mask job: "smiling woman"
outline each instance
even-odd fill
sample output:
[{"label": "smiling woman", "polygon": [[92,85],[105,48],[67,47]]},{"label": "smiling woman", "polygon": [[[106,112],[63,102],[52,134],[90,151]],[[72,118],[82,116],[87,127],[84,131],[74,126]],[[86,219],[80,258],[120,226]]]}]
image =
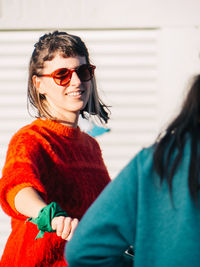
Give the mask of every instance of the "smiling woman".
[{"label": "smiling woman", "polygon": [[[82,56],[67,57],[63,57],[59,52],[51,61],[45,61],[43,72],[46,73],[53,73],[54,76],[52,78],[52,74],[48,74],[34,75],[33,80],[35,86],[39,94],[44,98],[43,102],[46,103],[46,109],[48,110],[52,117],[63,122],[68,125],[77,126],[77,121],[80,110],[84,109],[88,102],[91,91],[91,83],[92,75],[90,76],[84,81],[80,77],[80,69],[84,69],[82,68],[86,66],[88,67],[84,70],[89,72],[88,66],[86,64],[86,58]],[[58,69],[59,71],[55,77],[55,71],[56,73]],[[63,69],[65,70],[63,75]],[[67,75],[65,74],[67,69]]]},{"label": "smiling woman", "polygon": [[12,231],[6,245],[0,264],[7,267],[16,266],[27,266],[31,267],[38,266],[67,266],[63,254],[65,242],[70,240],[77,225],[83,214],[104,188],[109,183],[110,179],[102,157],[98,143],[89,135],[81,131],[77,125],[80,113],[84,118],[94,114],[103,122],[107,122],[109,118],[106,105],[99,99],[96,86],[94,72],[95,66],[91,65],[87,48],[79,37],[56,31],[42,36],[36,44],[30,61],[29,70],[28,93],[29,104],[35,108],[37,119],[19,130],[13,137],[10,142],[0,184],[0,200],[3,210],[12,218]]}]

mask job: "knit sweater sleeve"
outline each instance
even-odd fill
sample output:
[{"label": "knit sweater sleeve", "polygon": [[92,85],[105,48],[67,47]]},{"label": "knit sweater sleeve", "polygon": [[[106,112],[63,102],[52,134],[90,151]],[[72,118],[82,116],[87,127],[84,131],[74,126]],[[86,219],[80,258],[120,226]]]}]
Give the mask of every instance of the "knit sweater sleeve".
[{"label": "knit sweater sleeve", "polygon": [[19,185],[25,185],[32,186],[42,194],[45,199],[45,190],[43,186],[40,181],[40,174],[38,164],[38,160],[40,157],[39,143],[35,137],[29,132],[20,131],[14,135],[9,144],[5,164],[2,173],[2,177],[0,180],[0,203],[4,211],[9,215],[16,218],[21,219],[25,219],[26,217],[18,212],[14,209],[12,204],[14,196],[13,193],[14,191],[15,195],[18,191],[14,189],[21,187]]},{"label": "knit sweater sleeve", "polygon": [[88,210],[81,221],[71,241],[66,246],[65,251],[65,255],[68,260],[68,262],[71,267],[80,266],[80,267],[99,266],[109,267],[114,266],[132,266],[133,262],[132,259],[125,257],[124,253],[129,246],[134,244],[135,238],[136,213],[137,201],[137,180],[138,176],[137,169],[137,159],[135,158],[124,168],[117,178],[114,179],[105,189]]}]

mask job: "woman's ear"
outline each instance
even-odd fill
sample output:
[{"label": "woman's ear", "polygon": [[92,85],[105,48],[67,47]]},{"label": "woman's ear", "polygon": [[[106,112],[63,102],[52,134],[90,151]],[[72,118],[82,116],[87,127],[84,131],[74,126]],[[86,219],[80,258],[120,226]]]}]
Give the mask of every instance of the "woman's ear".
[{"label": "woman's ear", "polygon": [[33,75],[32,79],[34,87],[35,87],[40,94],[44,94],[45,93],[43,89],[42,90],[41,81],[40,77],[39,77],[35,75]]}]

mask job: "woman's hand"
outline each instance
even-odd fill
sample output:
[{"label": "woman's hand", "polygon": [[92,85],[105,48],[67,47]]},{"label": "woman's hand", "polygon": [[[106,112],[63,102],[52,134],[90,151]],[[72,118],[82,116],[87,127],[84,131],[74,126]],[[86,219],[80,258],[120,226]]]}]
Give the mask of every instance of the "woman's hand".
[{"label": "woman's hand", "polygon": [[78,219],[72,219],[71,217],[57,216],[59,217],[54,217],[51,222],[51,226],[53,230],[56,230],[57,236],[59,236],[63,239],[67,240],[68,242],[71,239],[74,232],[78,224]]}]

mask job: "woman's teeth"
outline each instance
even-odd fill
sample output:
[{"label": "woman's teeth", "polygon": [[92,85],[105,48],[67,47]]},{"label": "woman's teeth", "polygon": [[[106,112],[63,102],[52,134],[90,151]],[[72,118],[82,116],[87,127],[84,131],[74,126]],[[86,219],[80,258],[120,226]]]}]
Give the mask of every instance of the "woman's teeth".
[{"label": "woman's teeth", "polygon": [[78,92],[73,92],[67,94],[70,96],[77,96],[82,94],[82,92],[80,91]]}]

